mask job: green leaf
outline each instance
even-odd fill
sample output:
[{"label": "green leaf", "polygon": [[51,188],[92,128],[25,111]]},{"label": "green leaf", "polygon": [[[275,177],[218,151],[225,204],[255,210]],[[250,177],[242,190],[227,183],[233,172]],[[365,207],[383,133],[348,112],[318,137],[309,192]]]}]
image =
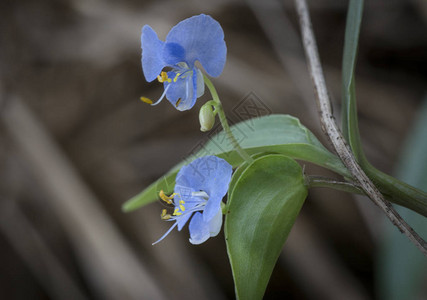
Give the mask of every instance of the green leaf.
[{"label": "green leaf", "polygon": [[[237,183],[240,177],[244,170],[248,167],[250,163],[246,161],[244,161],[233,173],[231,181],[229,185],[228,193],[230,196],[232,192],[236,183]],[[254,160],[263,156],[269,155],[272,153],[259,153],[251,156]]]},{"label": "green leaf", "polygon": [[171,194],[174,188],[175,184],[175,180],[178,170],[173,170],[150,185],[140,193],[136,195],[123,204],[122,209],[123,211],[128,212],[132,211],[144,205],[154,202],[158,197],[159,192],[162,190],[167,194]]},{"label": "green leaf", "polygon": [[358,126],[357,111],[355,88],[355,71],[359,36],[363,10],[363,0],[350,0],[347,17],[343,58],[342,73],[342,127],[343,135],[349,143],[358,161],[362,155],[363,157],[363,151],[361,146],[360,137]]},{"label": "green leaf", "polygon": [[281,250],[307,195],[307,189],[305,185],[302,169],[297,162],[286,156],[274,154],[261,157],[257,159],[244,170],[237,181],[229,198],[229,204],[224,227],[228,253],[233,273],[237,299],[262,299],[270,277]]},{"label": "green leaf", "polygon": [[[427,266],[427,261],[422,253],[403,235],[390,223],[386,221],[385,226],[385,234],[377,255],[378,261],[377,280],[379,296],[380,299],[396,300],[403,299],[411,300],[414,299],[420,299],[424,288],[425,291],[425,282]],[[419,111],[417,122],[405,144],[398,166],[397,176],[418,188],[427,191],[427,118],[427,96],[423,105]],[[396,207],[399,213],[420,236],[427,238],[427,219],[409,210],[402,207]]]},{"label": "green leaf", "polygon": [[[351,177],[347,170],[338,158],[326,149],[308,129],[302,125],[297,118],[287,115],[272,115],[249,120],[236,124],[230,128],[240,144],[250,155],[264,152],[277,153],[286,155],[295,159],[311,162],[329,169],[347,177]],[[158,193],[161,189],[168,193],[172,192],[176,175],[180,168],[184,165],[199,157],[207,155],[215,155],[225,159],[235,168],[243,163],[242,159],[229,143],[223,131],[212,137],[209,141],[200,151],[195,154],[190,156],[186,161],[175,166],[170,172],[143,191],[126,202],[123,207],[124,212],[131,211],[156,200]]]},{"label": "green leaf", "polygon": [[[300,123],[299,119],[288,115],[271,115],[263,117],[248,120],[232,126],[232,131],[240,145],[251,155],[262,152],[268,152],[284,154],[293,158],[311,162],[332,170],[344,176],[350,176],[347,170],[337,156],[328,151],[308,129]],[[221,132],[215,136],[206,144],[204,153],[208,152],[211,155],[216,155],[226,159],[230,164],[237,165],[244,162],[228,141],[224,132]]]}]

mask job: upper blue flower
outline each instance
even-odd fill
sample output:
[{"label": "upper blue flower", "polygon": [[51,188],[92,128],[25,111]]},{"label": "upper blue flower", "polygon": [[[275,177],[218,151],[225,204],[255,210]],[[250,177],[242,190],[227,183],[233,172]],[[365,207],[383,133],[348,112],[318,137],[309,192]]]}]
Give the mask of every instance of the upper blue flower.
[{"label": "upper blue flower", "polygon": [[[187,110],[193,107],[197,98],[203,95],[204,91],[204,83],[203,76],[200,70],[195,66],[195,62],[199,61],[208,75],[216,77],[221,74],[225,64],[227,51],[224,39],[224,33],[219,23],[209,16],[203,14],[191,17],[182,21],[172,28],[168,34],[165,42],[159,40],[157,34],[149,25],[145,25],[142,29],[141,41],[142,51],[142,66],[145,78],[149,82],[157,79],[164,84],[165,91],[160,98],[155,104],[159,103],[165,96],[179,111]],[[171,68],[166,72],[162,72],[165,67]]]},{"label": "upper blue flower", "polygon": [[162,241],[177,225],[179,232],[191,217],[189,226],[190,236],[190,242],[193,244],[200,244],[206,241],[210,237],[216,236],[220,231],[222,223],[222,214],[221,203],[223,198],[227,192],[231,177],[233,167],[224,160],[214,156],[206,156],[197,159],[188,165],[181,168],[176,178],[176,183],[173,194],[169,197],[165,196],[161,190],[160,197],[166,202],[174,205],[174,210],[172,215],[166,213],[166,208],[162,212],[162,219],[175,222],[176,223],[157,241],[152,245]]}]

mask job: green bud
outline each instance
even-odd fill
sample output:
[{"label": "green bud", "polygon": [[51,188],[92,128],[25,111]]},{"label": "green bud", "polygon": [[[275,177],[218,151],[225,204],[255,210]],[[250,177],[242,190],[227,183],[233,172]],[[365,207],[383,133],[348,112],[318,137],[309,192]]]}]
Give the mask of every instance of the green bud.
[{"label": "green bud", "polygon": [[201,127],[200,129],[203,133],[204,132],[211,130],[215,123],[215,115],[211,104],[206,103],[206,104],[202,106],[199,112],[199,119]]}]

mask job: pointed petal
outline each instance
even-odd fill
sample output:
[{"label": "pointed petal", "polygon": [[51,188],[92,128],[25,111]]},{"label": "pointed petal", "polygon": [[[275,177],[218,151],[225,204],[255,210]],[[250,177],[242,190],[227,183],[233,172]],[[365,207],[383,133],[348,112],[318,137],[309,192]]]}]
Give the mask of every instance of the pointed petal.
[{"label": "pointed petal", "polygon": [[199,61],[210,76],[216,77],[220,75],[225,65],[227,48],[224,39],[224,33],[219,23],[209,16],[202,14],[182,21],[172,28],[166,38],[166,44],[173,43],[181,45],[185,52],[185,61],[191,69],[197,60]]},{"label": "pointed petal", "polygon": [[203,75],[199,68],[195,68],[197,71],[197,85],[196,83],[197,89],[196,98],[203,96],[205,89],[205,87]]},{"label": "pointed petal", "polygon": [[157,77],[166,65],[162,57],[163,50],[164,46],[164,42],[158,39],[156,32],[148,25],[145,25],[142,29],[141,39],[142,57],[142,66],[144,75],[147,81],[150,82],[157,78]]},{"label": "pointed petal", "polygon": [[212,237],[216,236],[220,232],[222,224],[223,219],[222,218],[222,213],[221,208],[216,215],[212,219],[209,223],[209,229],[211,238]]},{"label": "pointed petal", "polygon": [[210,231],[209,224],[203,221],[202,213],[198,212],[194,214],[194,215],[190,222],[189,226],[190,236],[190,243],[195,244],[200,244],[206,241],[210,236]]},{"label": "pointed petal", "polygon": [[[187,92],[189,84],[188,81],[192,81],[191,80],[190,76],[186,78],[180,78],[175,82],[172,81],[171,83],[167,82],[164,82],[164,86],[166,90],[167,87],[168,89],[166,96],[166,97],[171,104],[176,108],[177,108],[177,102],[179,106],[179,104],[187,99],[188,95],[188,90]],[[175,74],[174,72],[168,72],[168,76],[172,79],[174,78]]]},{"label": "pointed petal", "polygon": [[205,208],[203,215],[204,220],[207,222],[211,220],[217,214],[218,210],[221,210],[220,205],[223,198],[226,194],[228,190],[229,184],[231,180],[232,170],[232,166],[224,160],[214,156],[209,158],[211,166],[216,166],[206,170],[206,176],[210,179],[205,181],[204,190],[210,195],[209,200]]},{"label": "pointed petal", "polygon": [[183,215],[180,219],[179,217],[179,220],[177,220],[178,227],[178,231],[181,231],[184,226],[190,218],[192,214],[185,214],[187,215]]},{"label": "pointed petal", "polygon": [[220,212],[221,210],[221,201],[225,194],[222,197],[217,195],[211,196],[208,201],[203,212],[203,218],[205,222],[209,222],[215,217],[219,210]]},{"label": "pointed petal", "polygon": [[[198,88],[197,83],[198,75],[197,68],[193,68],[193,75],[182,78],[183,77],[179,77],[176,82],[172,81],[171,83],[165,82],[165,88],[170,87],[166,94],[166,96],[170,103],[175,106],[177,110],[183,111],[191,109],[194,105],[197,99],[197,94]],[[175,72],[170,71],[172,72],[168,72],[168,76],[172,79],[176,76]],[[181,100],[178,102],[179,98]]]}]

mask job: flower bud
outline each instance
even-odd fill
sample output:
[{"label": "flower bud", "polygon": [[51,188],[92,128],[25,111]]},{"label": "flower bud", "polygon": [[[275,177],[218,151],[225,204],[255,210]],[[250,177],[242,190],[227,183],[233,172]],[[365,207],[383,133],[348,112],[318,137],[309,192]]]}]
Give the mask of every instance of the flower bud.
[{"label": "flower bud", "polygon": [[206,104],[201,107],[201,108],[199,112],[199,119],[201,127],[200,129],[203,133],[204,132],[211,130],[215,123],[215,115],[213,111],[212,106],[211,104]]}]

